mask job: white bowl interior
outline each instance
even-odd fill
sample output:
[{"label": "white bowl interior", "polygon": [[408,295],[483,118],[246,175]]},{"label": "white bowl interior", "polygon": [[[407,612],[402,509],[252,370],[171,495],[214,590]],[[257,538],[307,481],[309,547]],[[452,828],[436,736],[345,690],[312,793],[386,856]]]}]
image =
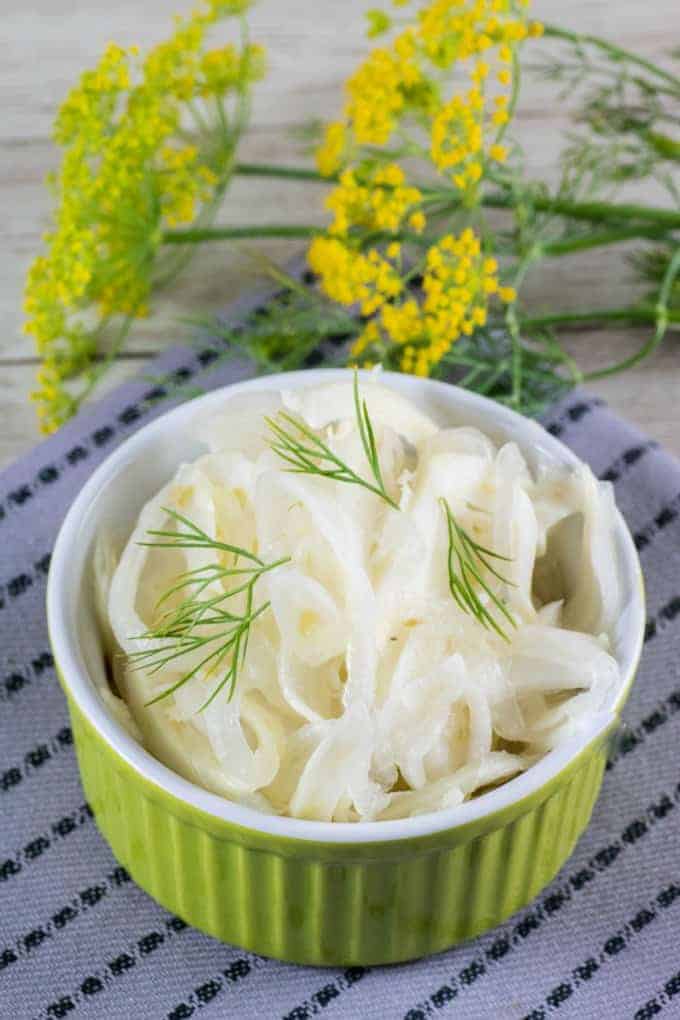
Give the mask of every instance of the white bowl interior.
[{"label": "white bowl interior", "polygon": [[[639,658],[644,628],[644,601],[639,563],[632,539],[622,518],[618,517],[616,543],[623,607],[612,639],[613,651],[621,670],[621,685],[604,712],[593,718],[578,736],[562,744],[525,773],[494,790],[451,809],[401,820],[361,823],[317,822],[263,814],[208,792],[177,775],[143,749],[110,714],[97,691],[109,682],[94,613],[90,564],[95,537],[104,529],[124,541],[132,530],[142,506],[173,475],[180,462],[194,460],[205,447],[189,435],[192,420],[221,407],[235,395],[250,391],[307,387],[349,376],[344,370],[309,370],[262,377],[215,391],[172,410],[145,427],[120,446],[93,474],[68,512],[55,546],[48,584],[48,624],[55,657],[76,703],[110,745],[147,779],[210,814],[257,831],[316,841],[361,843],[418,836],[454,827],[491,813],[534,792],[554,776],[613,721]],[[440,425],[478,426],[498,442],[516,440],[533,469],[540,463],[569,466],[578,462],[574,454],[541,427],[494,402],[441,382],[384,372],[379,380],[407,397]]]}]

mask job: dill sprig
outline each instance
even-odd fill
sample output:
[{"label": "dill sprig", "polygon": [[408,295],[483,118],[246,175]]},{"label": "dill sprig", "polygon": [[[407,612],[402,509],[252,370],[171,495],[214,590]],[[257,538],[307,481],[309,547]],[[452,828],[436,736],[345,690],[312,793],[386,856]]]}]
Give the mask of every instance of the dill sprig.
[{"label": "dill sprig", "polygon": [[[228,687],[228,700],[232,697],[245,660],[251,626],[270,606],[269,600],[255,607],[255,586],[261,576],[288,561],[289,556],[268,564],[246,549],[214,539],[187,517],[168,508],[162,509],[186,530],[148,530],[153,539],[139,544],[149,547],[183,549],[208,549],[233,555],[233,565],[226,566],[218,561],[182,573],[157,601],[156,610],[161,610],[176,593],[185,590],[187,594],[178,605],[163,610],[156,624],[135,639],[163,642],[155,647],[132,653],[132,661],[151,676],[190,653],[206,651],[198,663],[184,673],[180,679],[147,702],[148,707],[168,697],[206,668],[210,675],[225,670],[199,711],[205,709],[224,688]],[[203,597],[205,590],[218,583],[229,582],[234,579],[235,586],[227,587],[208,597]],[[233,598],[244,595],[242,611],[234,611]]]},{"label": "dill sprig", "polygon": [[399,505],[387,493],[380,466],[374,431],[365,401],[359,396],[358,375],[355,370],[353,387],[355,411],[360,439],[373,478],[372,482],[360,476],[348,465],[311,429],[304,422],[285,412],[279,412],[276,418],[266,417],[265,421],[272,434],[271,449],[290,466],[288,470],[294,473],[318,476],[363,487],[386,501],[393,508],[399,511]]},{"label": "dill sprig", "polygon": [[446,517],[449,544],[447,561],[450,592],[454,600],[462,611],[473,616],[487,629],[494,630],[504,641],[510,641],[507,634],[481,600],[477,589],[481,588],[512,627],[516,627],[516,622],[507,608],[490,587],[481,574],[484,569],[504,583],[512,583],[502,576],[490,561],[492,559],[510,562],[509,558],[501,555],[477,543],[457,521],[446,498],[441,497],[440,501]]}]

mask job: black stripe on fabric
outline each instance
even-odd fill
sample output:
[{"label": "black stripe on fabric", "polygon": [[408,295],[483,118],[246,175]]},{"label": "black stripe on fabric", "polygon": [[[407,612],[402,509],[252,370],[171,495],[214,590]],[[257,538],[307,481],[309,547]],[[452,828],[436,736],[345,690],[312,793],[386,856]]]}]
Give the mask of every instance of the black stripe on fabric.
[{"label": "black stripe on fabric", "polygon": [[74,467],[85,461],[96,451],[108,446],[121,430],[138,422],[160,400],[170,395],[163,389],[158,387],[145,394],[139,404],[126,406],[118,415],[116,422],[98,427],[88,436],[83,438],[58,459],[38,469],[32,480],[22,484],[8,493],[4,504],[0,506],[0,521],[7,519],[7,510],[23,507],[44,490],[53,486],[69,468]]},{"label": "black stripe on fabric", "polygon": [[571,1000],[581,986],[588,981],[610,961],[629,948],[636,936],[656,921],[661,914],[675,904],[680,898],[680,884],[673,882],[661,888],[654,898],[641,908],[619,929],[609,935],[594,956],[589,957],[571,971],[569,975],[552,989],[546,996],[543,1004],[532,1010],[524,1016],[522,1020],[545,1020],[548,1014],[556,1011],[565,1003]]},{"label": "black stripe on fabric", "polygon": [[599,398],[593,398],[588,400],[580,400],[576,403],[569,406],[555,419],[544,426],[549,433],[557,437],[561,435],[570,424],[575,424],[579,422],[586,416],[596,409],[605,405],[605,401]]},{"label": "black stripe on fabric", "polygon": [[634,1013],[633,1020],[651,1020],[665,1008],[671,1005],[671,1003],[680,993],[680,971],[676,971],[673,975],[666,980],[661,990]]},{"label": "black stripe on fabric", "polygon": [[638,748],[653,734],[664,725],[680,711],[680,688],[676,688],[663,699],[637,724],[633,726],[624,724],[617,738],[614,752],[610,756],[606,766],[608,770],[613,769],[619,760]]},{"label": "black stripe on fabric", "polygon": [[188,929],[186,922],[172,915],[166,915],[165,919],[154,928],[147,932],[95,971],[85,976],[72,991],[62,994],[43,1008],[38,1015],[37,1020],[60,1020],[67,1017],[81,1006],[92,1001],[101,993],[109,989],[116,981],[141,962],[175,937]]},{"label": "black stripe on fabric", "polygon": [[265,959],[254,954],[249,954],[237,958],[225,968],[214,974],[192,990],[184,1000],[177,1004],[165,1015],[167,1020],[186,1020],[191,1017],[199,1010],[230,990],[252,974],[254,970],[267,963]]},{"label": "black stripe on fabric", "polygon": [[[283,1016],[281,1020],[307,1020],[332,1004],[344,993],[369,973],[371,969],[359,966],[347,967],[343,972],[320,988],[308,999]],[[175,1018],[168,1017],[167,1020],[175,1020]]]},{"label": "black stripe on fabric", "polygon": [[[492,939],[487,942],[482,952],[472,958],[454,975],[430,994],[427,999],[407,1011],[403,1020],[424,1020],[445,1006],[486,974],[489,968],[500,962],[571,902],[573,898],[601,874],[609,870],[625,851],[638,843],[660,822],[666,819],[680,802],[680,782],[672,792],[663,792],[641,813],[628,821],[618,837],[594,853],[586,863],[570,874],[541,898],[515,923],[499,927]],[[289,1013],[285,1013],[284,1020],[308,1020],[319,1011],[319,1003],[314,994]]]},{"label": "black stripe on fabric", "polygon": [[653,617],[648,618],[645,628],[644,639],[646,643],[652,640],[667,629],[668,626],[673,623],[680,614],[680,595],[675,595],[670,598]]},{"label": "black stripe on fabric", "polygon": [[648,546],[658,532],[662,531],[672,523],[680,518],[680,493],[679,493],[667,504],[644,526],[638,531],[633,536],[636,547],[639,552]]},{"label": "black stripe on fabric", "polygon": [[198,360],[200,365],[205,368],[219,357],[219,351],[214,348],[205,348],[198,353]]},{"label": "black stripe on fabric", "polygon": [[0,610],[5,608],[29,590],[34,583],[42,581],[48,574],[51,556],[51,551],[42,555],[33,565],[30,572],[21,572],[0,585]]},{"label": "black stripe on fabric", "polygon": [[603,472],[599,476],[600,480],[615,483],[632,467],[636,464],[648,453],[658,448],[659,444],[655,441],[649,440],[628,448]]},{"label": "black stripe on fabric", "polygon": [[118,415],[116,422],[98,427],[88,436],[83,438],[58,459],[38,469],[31,481],[24,483],[8,493],[4,504],[0,505],[0,521],[7,519],[7,510],[23,507],[44,490],[53,486],[69,469],[85,461],[96,451],[108,446],[121,430],[121,426],[127,427],[136,423],[161,399],[169,395],[165,389],[157,388],[145,394],[139,404],[126,406]]},{"label": "black stripe on fabric", "polygon": [[52,655],[48,650],[39,654],[26,666],[13,670],[0,680],[0,702],[12,700],[38,679],[40,679],[46,671],[51,671],[54,666],[54,660]]},{"label": "black stripe on fabric", "polygon": [[98,882],[82,889],[66,904],[54,912],[46,922],[27,931],[14,940],[12,944],[0,949],[0,972],[22,959],[33,955],[38,948],[62,931],[74,920],[95,906],[113,890],[132,881],[125,868],[119,866]]},{"label": "black stripe on fabric", "polygon": [[0,884],[15,877],[23,871],[25,867],[39,859],[58,842],[73,834],[93,819],[93,812],[87,803],[81,805],[72,812],[57,819],[45,830],[29,840],[11,856],[0,861]]},{"label": "black stripe on fabric", "polygon": [[21,761],[0,772],[0,793],[7,793],[12,790],[64,750],[73,748],[73,735],[70,726],[62,726],[55,735],[47,740],[38,743],[25,753]]}]

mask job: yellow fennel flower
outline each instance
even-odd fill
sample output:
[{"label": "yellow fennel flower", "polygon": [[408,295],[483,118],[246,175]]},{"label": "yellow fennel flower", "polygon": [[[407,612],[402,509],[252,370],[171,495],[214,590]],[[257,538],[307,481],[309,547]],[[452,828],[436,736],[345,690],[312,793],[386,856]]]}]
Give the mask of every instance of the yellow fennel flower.
[{"label": "yellow fennel flower", "polygon": [[[109,45],[95,68],[84,72],[62,104],[54,124],[54,139],[63,149],[61,167],[50,180],[56,201],[52,225],[44,237],[45,248],[28,271],[25,292],[26,332],[33,336],[42,361],[35,397],[43,428],[50,432],[72,414],[98,377],[94,359],[103,343],[120,345],[133,318],[145,315],[156,280],[167,276],[174,262],[160,250],[164,230],[208,214],[228,181],[239,128],[226,126],[242,117],[250,84],[263,73],[262,48],[252,45],[205,51],[206,34],[216,19],[245,11],[248,2],[204,0],[187,19],[177,19],[174,34],[140,59],[136,49]],[[190,116],[201,117],[195,143],[187,144],[186,130]],[[233,106],[233,120],[225,116],[225,102]]]},{"label": "yellow fennel flower", "polygon": [[[321,275],[322,288],[328,296],[345,304],[359,302],[365,314],[376,313],[364,326],[351,348],[351,358],[386,363],[402,370],[424,376],[431,374],[460,336],[470,336],[487,322],[489,300],[494,293],[505,303],[515,300],[514,288],[499,286],[497,261],[482,252],[480,239],[469,227],[457,235],[447,234],[427,250],[421,288],[410,294],[401,285],[388,294],[371,284],[371,271],[376,262],[369,257],[366,264],[362,255],[347,250],[341,243],[319,238],[314,243],[310,266]],[[338,245],[333,251],[328,245]]]},{"label": "yellow fennel flower", "polygon": [[[528,36],[541,34],[528,20],[528,0],[431,0],[415,4],[396,34],[370,53],[346,84],[347,98],[342,120],[329,125],[316,159],[320,170],[327,177],[340,171],[339,181],[326,200],[333,217],[325,237],[317,237],[310,247],[309,262],[326,297],[345,305],[356,304],[369,321],[364,323],[351,351],[352,359],[383,364],[423,376],[435,371],[453,344],[486,326],[490,301],[509,303],[517,298],[513,288],[499,285],[497,261],[482,251],[480,240],[470,228],[441,237],[426,249],[418,236],[428,224],[433,231],[448,211],[449,187],[417,186],[407,172],[414,158],[428,158],[432,168],[461,192],[454,200],[463,216],[480,203],[485,178],[494,164],[508,160],[509,146],[503,144],[516,99],[517,50]],[[371,12],[372,34],[388,32],[397,19]],[[411,266],[425,267],[416,293],[406,287]]]},{"label": "yellow fennel flower", "polygon": [[331,177],[341,168],[346,144],[346,129],[343,122],[331,122],[326,126],[323,144],[316,150],[316,160],[319,171],[323,176]]},{"label": "yellow fennel flower", "polygon": [[424,229],[426,225],[426,219],[424,214],[421,210],[417,210],[411,214],[408,219],[408,225],[417,233],[421,233]]},{"label": "yellow fennel flower", "polygon": [[446,171],[456,168],[465,163],[468,158],[481,152],[483,141],[483,135],[476,105],[456,94],[450,101],[441,107],[432,124],[431,137],[431,158],[439,170]]},{"label": "yellow fennel flower", "polygon": [[380,333],[376,320],[372,319],[366,325],[356,338],[353,343],[350,350],[350,356],[353,360],[361,358],[367,349],[380,341]]},{"label": "yellow fennel flower", "polygon": [[366,16],[368,23],[367,35],[369,39],[383,34],[391,28],[392,22],[389,16],[381,10],[374,9],[366,12]]},{"label": "yellow fennel flower", "polygon": [[166,146],[159,153],[161,169],[161,180],[159,191],[162,212],[165,222],[170,226],[190,223],[195,217],[198,205],[208,200],[218,179],[217,175],[208,167],[200,163],[198,151],[193,145],[179,148]]},{"label": "yellow fennel flower", "polygon": [[[373,49],[346,84],[347,99],[343,120],[329,125],[316,157],[320,172],[328,177],[342,168],[369,161],[380,162],[390,157],[378,150],[393,143],[396,131],[407,150],[421,148],[422,129],[430,134],[430,154],[435,166],[465,193],[467,206],[472,204],[488,158],[502,161],[499,148],[489,155],[489,146],[499,144],[510,117],[506,94],[495,98],[505,100],[505,105],[492,107],[493,81],[509,88],[513,80],[512,66],[517,46],[529,35],[539,35],[541,26],[528,23],[527,3],[494,0],[430,0],[413,13],[409,24],[380,48]],[[468,91],[447,97],[444,74],[459,65],[473,85]],[[375,10],[370,12],[371,27],[382,32],[390,30],[392,18]]]},{"label": "yellow fennel flower", "polygon": [[446,235],[428,251],[423,282],[424,343],[416,352],[415,369],[421,374],[428,374],[461,335],[470,335],[486,322],[488,295],[497,285],[495,260],[483,257],[479,239],[469,227],[457,235]]},{"label": "yellow fennel flower", "polygon": [[412,33],[406,32],[396,39],[391,48],[381,48],[373,50],[367,59],[349,79],[346,87],[348,97],[345,114],[352,126],[354,137],[359,144],[383,145],[388,142],[401,115],[408,109],[423,109],[431,105],[433,86],[421,73]]},{"label": "yellow fennel flower", "polygon": [[338,239],[318,237],[311,244],[307,255],[310,268],[318,275],[323,292],[332,300],[347,306],[358,304],[363,315],[371,315],[388,300],[397,296],[403,288],[401,278],[390,261],[373,248],[366,254],[356,251]]},{"label": "yellow fennel flower", "polygon": [[396,344],[403,345],[420,337],[423,327],[421,308],[415,298],[410,298],[399,304],[384,305],[381,310],[380,321],[385,332],[391,341]]},{"label": "yellow fennel flower", "polygon": [[486,54],[495,47],[501,46],[500,60],[508,60],[509,44],[520,41],[527,36],[526,13],[514,10],[511,4],[500,5],[490,0],[435,0],[425,6],[418,16],[417,38],[428,57],[438,68],[448,69],[454,64]]},{"label": "yellow fennel flower", "polygon": [[407,186],[404,171],[396,164],[391,163],[374,170],[368,170],[360,176],[357,172],[350,170],[344,171],[337,186],[326,199],[326,205],[335,215],[329,231],[338,236],[345,236],[351,227],[362,227],[370,231],[396,232],[409,214],[422,199],[422,195],[418,188]]},{"label": "yellow fennel flower", "polygon": [[199,65],[202,78],[200,92],[203,97],[213,96],[248,84],[261,79],[265,72],[265,55],[264,48],[257,44],[249,44],[239,51],[234,45],[229,44],[223,47],[210,50],[203,54]]}]

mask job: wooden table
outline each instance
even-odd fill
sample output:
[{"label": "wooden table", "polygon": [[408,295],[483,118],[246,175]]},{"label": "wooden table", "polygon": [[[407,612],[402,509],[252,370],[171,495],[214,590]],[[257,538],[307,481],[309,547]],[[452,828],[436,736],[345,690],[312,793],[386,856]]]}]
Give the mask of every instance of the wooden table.
[{"label": "wooden table", "polygon": [[[3,115],[0,121],[0,221],[4,235],[0,296],[0,466],[31,446],[39,439],[33,410],[27,401],[37,364],[30,340],[21,334],[21,295],[24,275],[48,221],[49,201],[42,179],[56,163],[56,151],[48,137],[56,106],[81,70],[92,65],[108,41],[146,46],[169,32],[171,10],[190,6],[159,0],[34,0],[30,3],[6,0],[3,5]],[[256,95],[252,130],[241,151],[243,161],[301,161],[287,129],[305,119],[337,114],[341,101],[341,83],[364,51],[362,11],[374,5],[365,0],[260,0],[251,17],[252,35],[268,48],[270,72]],[[185,328],[176,321],[181,315],[224,308],[234,296],[253,283],[254,266],[231,246],[204,248],[172,294],[159,300],[151,320],[137,325],[109,377],[110,385],[143,368],[144,362],[165,345],[183,337]],[[657,58],[680,38],[680,11],[677,0],[571,0],[535,0],[534,15],[585,32],[603,33],[622,45]],[[590,386],[620,411],[680,455],[680,338],[670,334],[660,352],[636,370]],[[529,282],[532,300],[544,308],[576,309],[596,304],[627,303],[631,295],[631,273],[620,252],[603,249],[541,265]],[[319,186],[237,178],[224,205],[222,220],[231,223],[323,221]],[[552,180],[560,136],[568,124],[566,112],[542,84],[532,80],[523,93],[519,125],[532,173]],[[586,371],[633,350],[644,340],[646,329],[574,332],[568,343]],[[269,242],[263,246],[268,255],[283,259],[300,248],[299,243]],[[631,194],[659,202],[659,194],[646,187]]]}]

